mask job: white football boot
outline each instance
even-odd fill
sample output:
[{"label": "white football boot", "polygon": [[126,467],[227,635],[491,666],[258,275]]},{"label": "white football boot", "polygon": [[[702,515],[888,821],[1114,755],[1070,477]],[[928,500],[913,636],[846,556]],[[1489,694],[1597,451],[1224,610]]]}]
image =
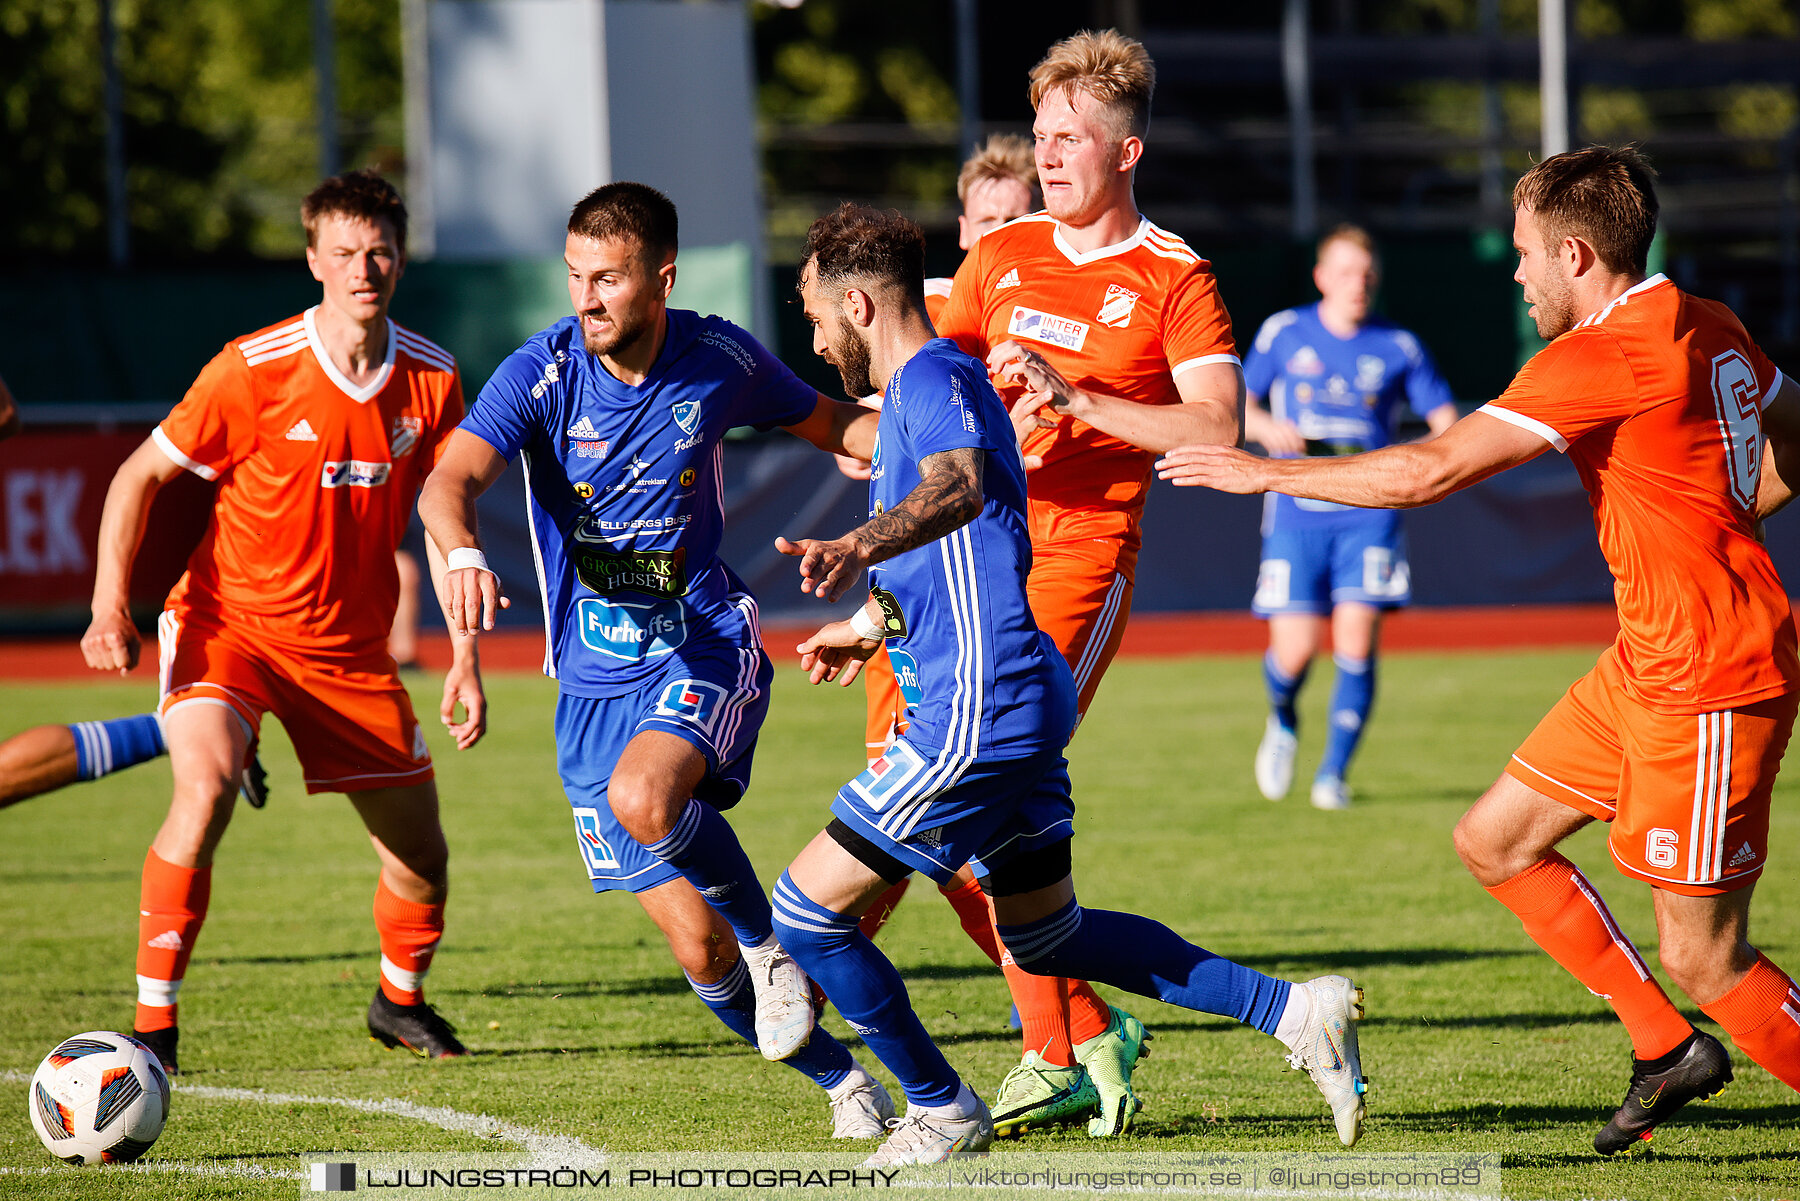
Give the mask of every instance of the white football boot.
[{"label": "white football boot", "polygon": [[1270,715],[1254,761],[1254,772],[1257,785],[1262,795],[1270,801],[1279,801],[1287,795],[1292,786],[1297,748],[1297,736],[1283,727],[1275,716]]},{"label": "white football boot", "polygon": [[1330,811],[1347,810],[1351,805],[1351,790],[1341,776],[1322,776],[1315,779],[1312,785],[1310,798],[1312,806],[1317,809]]},{"label": "white football boot", "polygon": [[766,1059],[776,1061],[790,1057],[806,1045],[816,1022],[817,1012],[814,1006],[810,979],[772,936],[759,947],[739,946],[748,966],[755,997],[755,1027],[759,1049]]},{"label": "white football boot", "polygon": [[1359,1138],[1365,1110],[1366,1079],[1361,1070],[1356,1023],[1364,1016],[1363,990],[1343,976],[1329,975],[1291,986],[1305,991],[1311,1006],[1303,1030],[1287,1060],[1294,1068],[1306,1071],[1329,1103],[1340,1140],[1346,1147],[1353,1146]]},{"label": "white football boot", "polygon": [[834,1126],[833,1139],[877,1139],[886,1133],[889,1121],[896,1117],[896,1107],[885,1087],[853,1058],[853,1070],[841,1083],[828,1091]]}]

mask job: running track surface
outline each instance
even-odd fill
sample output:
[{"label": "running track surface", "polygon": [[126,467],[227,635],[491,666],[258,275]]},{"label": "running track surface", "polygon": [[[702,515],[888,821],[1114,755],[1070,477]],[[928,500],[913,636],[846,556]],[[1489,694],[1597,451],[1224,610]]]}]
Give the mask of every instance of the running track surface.
[{"label": "running track surface", "polygon": [[[1530,648],[1603,647],[1617,634],[1616,611],[1609,605],[1414,608],[1392,615],[1384,624],[1381,640],[1384,651],[1500,650]],[[1250,654],[1265,649],[1267,637],[1263,622],[1243,613],[1145,613],[1131,618],[1119,653],[1131,657],[1165,657],[1204,654]],[[0,640],[0,679],[55,681],[99,678],[83,667],[76,634],[58,638]],[[486,671],[539,670],[543,658],[543,637],[537,630],[499,632],[482,638],[482,665]],[[776,661],[797,659],[794,648],[814,628],[778,625],[765,628],[765,644]],[[420,659],[425,667],[441,669],[450,662],[447,638],[423,637]],[[152,642],[133,677],[147,680],[154,671],[155,648]]]}]

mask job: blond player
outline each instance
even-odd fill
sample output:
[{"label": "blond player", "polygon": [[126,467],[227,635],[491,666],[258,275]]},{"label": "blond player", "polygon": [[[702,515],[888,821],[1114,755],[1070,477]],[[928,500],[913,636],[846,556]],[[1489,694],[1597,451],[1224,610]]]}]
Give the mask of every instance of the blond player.
[{"label": "blond player", "polygon": [[[272,712],[292,739],[309,792],[346,792],[370,834],[381,867],[373,907],[381,950],[380,982],[367,1016],[370,1036],[432,1058],[465,1053],[451,1026],[424,1001],[422,981],[443,930],[447,854],[426,738],[384,647],[398,598],[394,554],[422,483],[464,411],[458,371],[449,354],[386,316],[404,265],[406,211],[397,192],[377,175],[359,171],[325,180],[302,203],[309,267],[323,289],[317,307],[227,345],[202,372],[184,399],[114,476],[102,516],[92,621],[81,645],[90,668],[123,671],[136,666],[140,643],[127,608],[127,582],[154,492],[183,469],[219,483],[211,523],[159,620],[161,707],[175,785],[169,812],[145,859],[140,909],[135,1034],[177,1071],[177,996],[208,906],[213,855],[230,819],[247,748]],[[485,709],[473,639],[457,639],[439,714],[462,749],[480,740]]]},{"label": "blond player", "polygon": [[1747,940],[1750,897],[1767,861],[1770,794],[1795,717],[1800,676],[1789,600],[1757,532],[1757,522],[1787,502],[1800,475],[1800,388],[1771,365],[1725,306],[1688,296],[1662,275],[1645,276],[1657,212],[1651,167],[1635,150],[1592,147],[1544,159],[1514,189],[1516,274],[1546,347],[1523,368],[1503,395],[1433,440],[1334,459],[1261,460],[1221,447],[1182,448],[1162,460],[1163,477],[1238,492],[1269,491],[1367,507],[1401,508],[1425,504],[1554,448],[1570,457],[1591,497],[1601,548],[1615,577],[1621,634],[1591,672],[1576,682],[1517,750],[1500,778],[1460,821],[1454,840],[1465,865],[1555,960],[1617,1011],[1633,1043],[1633,1072],[1623,1105],[1595,1137],[1596,1150],[1612,1154],[1643,1138],[1689,1100],[1713,1096],[1733,1078],[1729,1053],[1676,1010],[1583,873],[1554,848],[1592,820],[1609,823],[1608,847],[1619,871],[1652,887],[1661,961],[1670,978],[1752,1058],[1790,1086],[1800,1089],[1800,988]]},{"label": "blond player", "polygon": [[[983,236],[961,266],[937,330],[996,371],[1032,471],[1028,513],[1033,559],[1028,585],[1031,609],[1074,670],[1080,712],[1084,712],[1121,640],[1130,605],[1142,511],[1155,453],[1198,441],[1233,445],[1239,440],[1244,388],[1229,319],[1207,264],[1178,238],[1146,220],[1136,209],[1132,177],[1143,156],[1154,82],[1154,65],[1140,44],[1113,31],[1079,34],[1055,45],[1029,75],[1036,163],[1045,209]],[[1005,970],[1025,1028],[1026,1059],[1007,1077],[996,1105],[996,1129],[1054,1119],[1085,1072],[1099,1092],[1101,1111],[1089,1133],[1110,1135],[1127,1129],[1139,1105],[1128,1084],[1145,1035],[1136,1019],[1110,1008],[1088,986],[1028,975],[1008,963]]]}]

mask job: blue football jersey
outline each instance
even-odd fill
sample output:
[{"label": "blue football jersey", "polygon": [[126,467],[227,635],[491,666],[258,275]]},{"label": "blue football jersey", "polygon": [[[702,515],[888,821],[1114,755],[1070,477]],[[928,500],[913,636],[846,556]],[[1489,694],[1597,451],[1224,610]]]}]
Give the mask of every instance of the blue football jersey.
[{"label": "blue football jersey", "polygon": [[[1426,351],[1412,334],[1378,317],[1371,317],[1353,337],[1343,340],[1323,327],[1316,304],[1275,313],[1262,324],[1244,364],[1247,391],[1266,398],[1272,415],[1295,424],[1306,441],[1308,455],[1350,454],[1386,446],[1392,441],[1402,403],[1422,418],[1455,398]],[[1281,521],[1349,510],[1349,506],[1272,495],[1270,516]]]},{"label": "blue football jersey", "polygon": [[649,376],[636,388],[618,381],[584,348],[578,318],[571,316],[534,336],[500,365],[461,424],[506,458],[521,455],[527,480],[528,514],[546,618],[546,672],[572,696],[605,697],[627,692],[693,639],[720,639],[749,646],[754,615],[726,599],[736,582],[717,556],[722,530],[721,438],[734,426],[768,428],[799,423],[812,413],[818,396],[749,334],[721,318],[670,309],[666,342]]},{"label": "blue football jersey", "polygon": [[946,773],[974,760],[1010,759],[1064,746],[1074,727],[1076,698],[1072,674],[1058,649],[1037,627],[1025,598],[1031,551],[1025,516],[1025,473],[1008,415],[982,365],[946,339],[933,339],[897,371],[888,384],[881,413],[870,484],[872,517],[894,507],[920,483],[920,461],[943,451],[973,447],[987,452],[983,477],[984,506],[978,517],[945,537],[876,565],[870,571],[870,589],[883,611],[889,658],[910,710],[907,740],[916,751],[937,756]]}]

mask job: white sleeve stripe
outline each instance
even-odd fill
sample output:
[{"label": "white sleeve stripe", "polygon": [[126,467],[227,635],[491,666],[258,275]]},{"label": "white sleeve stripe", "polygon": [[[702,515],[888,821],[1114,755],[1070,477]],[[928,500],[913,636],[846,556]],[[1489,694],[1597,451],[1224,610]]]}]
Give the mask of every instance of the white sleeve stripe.
[{"label": "white sleeve stripe", "polygon": [[1765,392],[1761,399],[1759,407],[1766,409],[1767,406],[1780,391],[1785,380],[1784,374],[1777,368],[1769,388]]},{"label": "white sleeve stripe", "polygon": [[265,334],[246,339],[239,344],[241,349],[249,352],[262,345],[275,341],[304,329],[304,320],[297,320],[288,324],[272,330]]},{"label": "white sleeve stripe", "polygon": [[398,343],[398,348],[424,363],[437,367],[447,372],[455,371],[454,361],[444,354],[427,351],[420,347],[408,343],[402,340]]},{"label": "white sleeve stripe", "polygon": [[216,470],[195,461],[177,447],[159,425],[153,429],[152,437],[156,444],[171,461],[207,481],[215,481],[218,475]]},{"label": "white sleeve stripe", "polygon": [[1476,410],[1540,436],[1559,451],[1566,453],[1568,449],[1568,441],[1549,425],[1530,417],[1499,406],[1490,402]]},{"label": "white sleeve stripe", "polygon": [[1183,361],[1173,366],[1170,372],[1171,378],[1175,377],[1190,369],[1205,365],[1227,363],[1241,366],[1241,361],[1236,354],[1222,353],[1202,356]]}]

